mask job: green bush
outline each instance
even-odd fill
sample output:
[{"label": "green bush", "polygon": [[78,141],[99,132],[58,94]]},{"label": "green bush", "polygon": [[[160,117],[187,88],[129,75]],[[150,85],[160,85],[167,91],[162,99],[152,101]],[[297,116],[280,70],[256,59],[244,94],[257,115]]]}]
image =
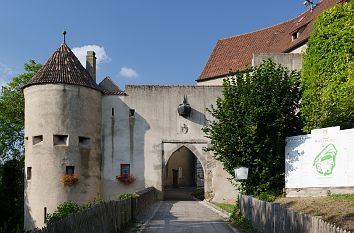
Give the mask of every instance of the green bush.
[{"label": "green bush", "polygon": [[[48,214],[46,218],[47,223],[52,223],[56,221],[60,220],[66,217],[71,214],[76,213],[85,209],[86,209],[90,208],[94,206],[106,202],[101,198],[95,198],[94,200],[90,201],[86,204],[80,206],[80,205],[72,201],[68,201],[58,205],[57,209],[52,214]],[[118,196],[117,200],[124,200],[130,198],[136,198],[139,196],[135,193],[126,193]]]},{"label": "green bush", "polygon": [[121,200],[123,200],[131,198],[137,198],[140,196],[135,193],[125,193],[120,195],[119,195],[118,199]]},{"label": "green bush", "polygon": [[58,206],[54,213],[50,214],[48,214],[46,219],[48,224],[62,219],[66,217],[71,214],[78,212],[82,209],[77,203],[70,201],[62,203]]},{"label": "green bush", "polygon": [[347,3],[336,4],[335,6],[322,13],[316,20],[313,31],[308,42],[308,47],[304,55],[303,61],[302,78],[301,83],[303,92],[300,111],[304,124],[304,131],[309,132],[315,128],[319,128],[335,126],[340,126],[344,129],[354,127],[354,0]]},{"label": "green bush", "polygon": [[213,152],[215,158],[223,163],[225,169],[234,177],[234,168],[241,166],[249,168],[248,180],[241,181],[239,189],[247,194],[257,195],[263,192],[276,192],[281,193],[284,187],[284,159],[285,137],[298,134],[301,127],[298,115],[298,105],[300,97],[299,82],[300,77],[298,72],[291,72],[286,68],[267,59],[260,65],[252,68],[248,71],[236,73],[234,77],[224,80],[223,93],[223,98],[218,98],[216,104],[209,111],[214,118],[203,130],[211,142],[211,147],[205,148],[205,150]]},{"label": "green bush", "polygon": [[100,197],[93,199],[94,200],[88,202],[88,203],[81,206],[81,209],[85,209],[90,208],[94,206],[105,202],[101,197]]},{"label": "green bush", "polygon": [[271,202],[275,201],[278,196],[280,195],[279,193],[269,192],[263,192],[259,193],[256,197],[257,198],[260,200],[267,201],[267,202]]},{"label": "green bush", "polygon": [[234,208],[232,213],[231,215],[231,219],[232,223],[239,227],[238,228],[242,229],[242,232],[249,233],[257,233],[257,232],[253,227],[250,221],[245,218],[241,213],[239,203],[239,199],[236,203],[236,207]]}]

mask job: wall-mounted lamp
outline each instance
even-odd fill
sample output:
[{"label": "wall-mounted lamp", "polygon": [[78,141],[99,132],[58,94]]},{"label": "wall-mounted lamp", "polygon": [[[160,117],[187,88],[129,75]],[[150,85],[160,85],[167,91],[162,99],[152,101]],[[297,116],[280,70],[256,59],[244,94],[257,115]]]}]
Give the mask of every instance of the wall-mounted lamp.
[{"label": "wall-mounted lamp", "polygon": [[184,96],[183,103],[181,104],[179,104],[178,111],[179,115],[185,117],[189,116],[191,111],[191,108],[189,103],[188,105],[187,98],[188,97]]},{"label": "wall-mounted lamp", "polygon": [[248,172],[249,168],[243,167],[238,167],[234,169],[235,175],[235,179],[238,180],[247,180],[248,176]]}]

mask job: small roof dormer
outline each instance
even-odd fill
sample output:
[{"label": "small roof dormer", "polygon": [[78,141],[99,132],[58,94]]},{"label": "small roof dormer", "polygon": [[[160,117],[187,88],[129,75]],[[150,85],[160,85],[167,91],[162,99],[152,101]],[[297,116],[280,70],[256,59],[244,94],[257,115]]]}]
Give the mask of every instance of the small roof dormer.
[{"label": "small roof dormer", "polygon": [[101,91],[101,90],[93,79],[89,73],[82,65],[78,59],[64,41],[61,45],[52,55],[45,64],[23,88],[23,89],[30,86],[34,85],[55,84],[67,84],[83,86]]},{"label": "small roof dormer", "polygon": [[105,78],[99,83],[99,87],[100,87],[104,95],[126,95],[126,93],[120,89],[118,85],[109,77],[108,76]]}]

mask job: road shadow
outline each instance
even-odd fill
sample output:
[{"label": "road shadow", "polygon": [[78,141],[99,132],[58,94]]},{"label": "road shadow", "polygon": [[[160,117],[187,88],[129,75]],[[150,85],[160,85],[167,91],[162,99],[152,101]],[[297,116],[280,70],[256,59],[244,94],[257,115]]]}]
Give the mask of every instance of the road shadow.
[{"label": "road shadow", "polygon": [[163,194],[164,196],[163,200],[168,201],[194,201],[195,199],[192,194],[196,189],[196,187],[180,187],[178,188],[166,187]]}]

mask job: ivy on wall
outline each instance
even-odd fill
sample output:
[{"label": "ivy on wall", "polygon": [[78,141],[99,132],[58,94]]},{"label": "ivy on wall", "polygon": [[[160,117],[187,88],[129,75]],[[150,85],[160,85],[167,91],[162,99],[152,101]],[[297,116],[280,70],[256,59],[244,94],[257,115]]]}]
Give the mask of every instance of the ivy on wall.
[{"label": "ivy on wall", "polygon": [[338,4],[319,15],[315,23],[314,28],[308,42],[308,47],[304,56],[301,82],[303,93],[300,112],[304,123],[304,131],[309,132],[314,128],[319,128],[335,126],[339,126],[343,129],[354,127],[354,0]]}]

